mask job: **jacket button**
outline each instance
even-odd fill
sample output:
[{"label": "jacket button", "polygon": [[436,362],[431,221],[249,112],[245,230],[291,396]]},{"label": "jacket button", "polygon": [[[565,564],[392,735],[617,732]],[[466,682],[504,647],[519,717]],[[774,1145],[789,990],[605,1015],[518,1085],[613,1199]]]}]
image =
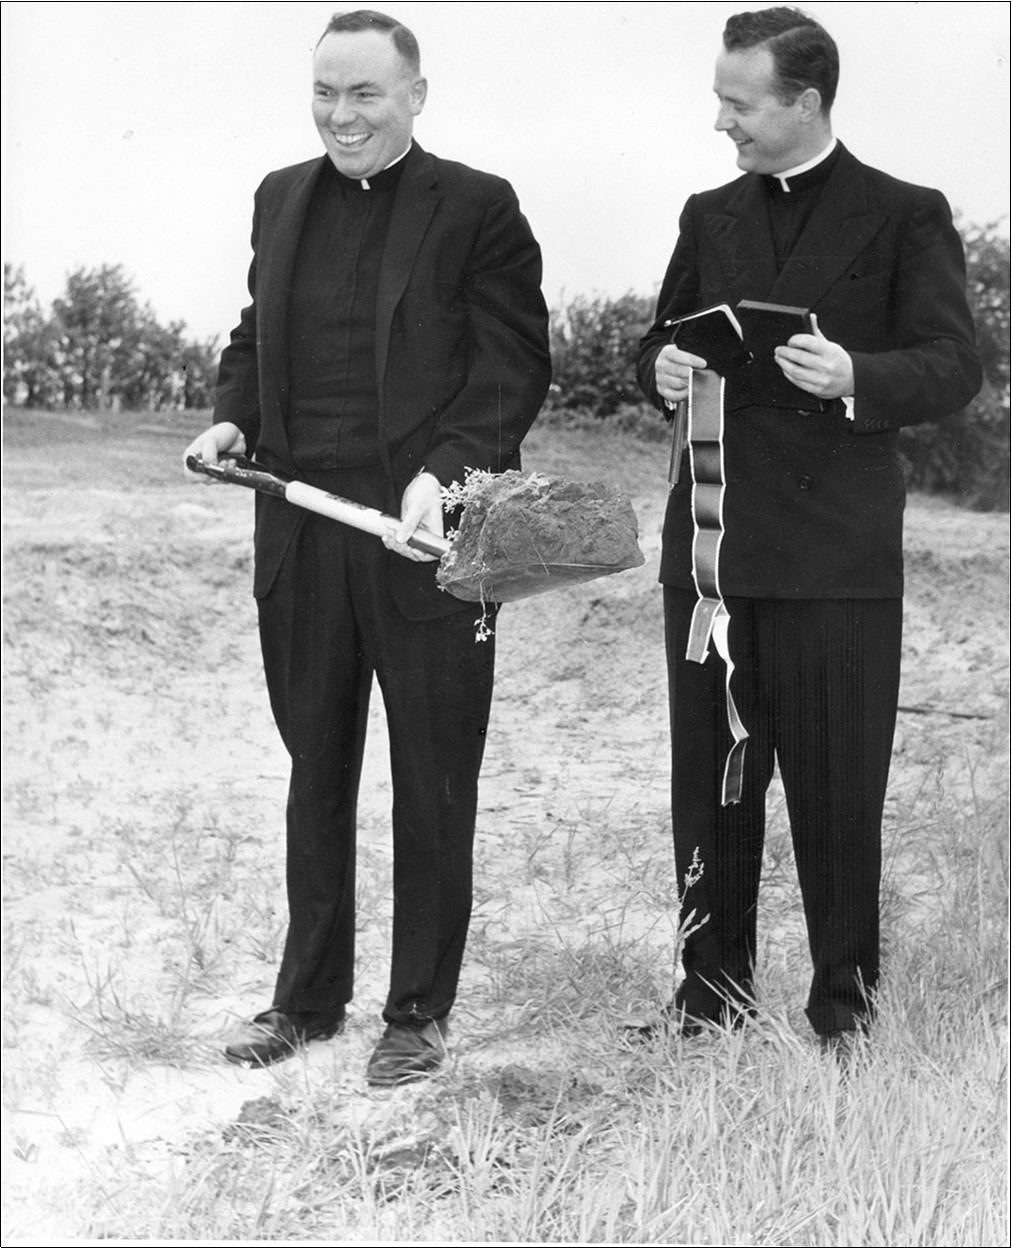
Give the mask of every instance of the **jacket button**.
[{"label": "jacket button", "polygon": [[810,489],[813,483],[811,478],[807,476],[803,476],[798,479],[798,485],[800,489],[805,490]]}]

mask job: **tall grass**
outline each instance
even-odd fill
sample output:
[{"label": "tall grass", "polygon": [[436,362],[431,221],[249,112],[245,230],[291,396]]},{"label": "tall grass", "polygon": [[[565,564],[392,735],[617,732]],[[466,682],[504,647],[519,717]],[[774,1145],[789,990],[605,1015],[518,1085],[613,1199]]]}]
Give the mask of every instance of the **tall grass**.
[{"label": "tall grass", "polygon": [[[932,795],[930,811],[936,831],[906,864],[933,883],[933,905],[895,914],[888,931],[888,969],[874,1032],[846,1066],[822,1054],[792,1016],[803,967],[766,975],[761,1014],[743,1030],[629,1046],[619,1027],[624,1006],[657,978],[657,947],[591,930],[584,942],[508,950],[515,972],[493,986],[513,1025],[500,1031],[486,1014],[463,1059],[427,1085],[374,1096],[364,1112],[336,1056],[333,1071],[299,1061],[261,1075],[264,1096],[247,1104],[244,1121],[195,1137],[168,1180],[140,1175],[93,1215],[92,1232],[170,1239],[595,1243],[737,1245],[991,1245],[1006,1239],[1004,967],[1008,860],[1000,802],[945,810]],[[563,907],[569,892],[561,844],[543,865]],[[505,1041],[515,1060],[496,1054]]]}]

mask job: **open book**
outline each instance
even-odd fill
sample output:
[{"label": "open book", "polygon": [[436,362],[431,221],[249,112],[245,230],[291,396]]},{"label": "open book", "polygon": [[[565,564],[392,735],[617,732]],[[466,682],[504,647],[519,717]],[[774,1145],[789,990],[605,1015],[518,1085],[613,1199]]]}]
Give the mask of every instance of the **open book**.
[{"label": "open book", "polygon": [[[782,372],[774,357],[774,347],[785,344],[795,333],[813,333],[812,314],[806,309],[743,299],[734,310],[727,304],[714,305],[691,315],[664,322],[671,331],[671,343],[706,360],[708,368],[726,377],[734,372],[738,391],[745,388],[755,404],[768,407],[784,407],[799,411],[825,411],[827,403],[794,385]],[[687,403],[669,405],[673,413],[669,480],[672,485],[677,482],[688,435]]]}]

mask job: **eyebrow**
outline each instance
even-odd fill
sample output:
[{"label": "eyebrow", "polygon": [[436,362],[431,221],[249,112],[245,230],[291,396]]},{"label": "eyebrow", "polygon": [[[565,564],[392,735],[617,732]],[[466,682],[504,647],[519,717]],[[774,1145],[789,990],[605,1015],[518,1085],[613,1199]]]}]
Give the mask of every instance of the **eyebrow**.
[{"label": "eyebrow", "polygon": [[[365,89],[374,90],[382,90],[378,83],[366,80],[361,82],[352,84],[347,90],[354,92],[360,91]],[[335,90],[334,85],[322,80],[316,80],[314,83],[314,89],[321,88],[328,90]]]}]

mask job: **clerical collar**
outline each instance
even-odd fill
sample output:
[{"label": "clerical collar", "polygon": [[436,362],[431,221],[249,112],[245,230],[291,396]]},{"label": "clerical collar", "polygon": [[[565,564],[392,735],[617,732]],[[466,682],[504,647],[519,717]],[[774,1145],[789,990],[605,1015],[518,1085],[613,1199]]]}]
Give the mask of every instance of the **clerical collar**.
[{"label": "clerical collar", "polygon": [[389,189],[395,186],[400,176],[401,170],[400,166],[410,150],[410,145],[402,154],[376,174],[369,178],[357,179],[362,189],[367,191],[373,189]]},{"label": "clerical collar", "polygon": [[329,162],[330,170],[336,177],[339,183],[349,189],[365,191],[387,191],[395,189],[403,170],[403,162],[411,149],[410,146],[404,153],[377,173],[367,178],[350,177],[339,170],[333,162]]},{"label": "clerical collar", "polygon": [[[771,183],[778,185],[781,190],[787,193],[804,189],[808,186],[816,183],[829,173],[831,165],[827,164],[823,166],[838,148],[835,136],[824,149],[812,159],[786,171],[779,173],[767,175]],[[807,174],[811,177],[802,177]]]}]

